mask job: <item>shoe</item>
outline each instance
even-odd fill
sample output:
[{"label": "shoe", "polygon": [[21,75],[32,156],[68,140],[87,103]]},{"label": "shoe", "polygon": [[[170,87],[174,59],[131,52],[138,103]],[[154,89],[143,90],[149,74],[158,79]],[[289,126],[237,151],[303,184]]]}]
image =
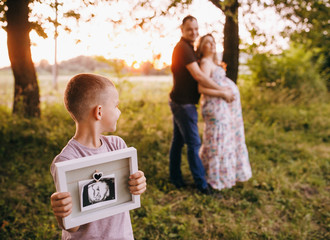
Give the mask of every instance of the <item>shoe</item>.
[{"label": "shoe", "polygon": [[200,192],[205,195],[212,195],[213,193],[213,189],[208,185],[206,188],[202,189],[200,189]]},{"label": "shoe", "polygon": [[220,191],[213,189],[209,183],[206,188],[202,189],[200,189],[200,192],[205,195],[211,196],[217,199],[219,199],[223,198],[223,197],[220,192]]},{"label": "shoe", "polygon": [[185,188],[186,186],[186,185],[183,180],[179,180],[173,181],[175,180],[170,180],[170,182],[174,185],[175,185],[176,188],[180,189],[181,188]]}]

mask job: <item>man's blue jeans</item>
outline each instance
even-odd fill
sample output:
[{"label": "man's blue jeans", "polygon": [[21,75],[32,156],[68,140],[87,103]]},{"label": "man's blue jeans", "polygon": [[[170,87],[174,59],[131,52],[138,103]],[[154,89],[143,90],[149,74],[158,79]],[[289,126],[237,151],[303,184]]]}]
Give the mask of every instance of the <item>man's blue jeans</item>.
[{"label": "man's blue jeans", "polygon": [[207,183],[205,179],[205,170],[202,164],[201,160],[199,156],[199,151],[201,144],[200,138],[197,125],[198,117],[196,106],[193,104],[178,104],[172,101],[169,102],[173,116],[173,123],[174,127],[173,131],[173,135],[170,152],[170,180],[173,182],[182,182],[181,163],[181,155],[184,144],[187,144],[187,152],[189,165],[195,182],[197,186],[200,190],[207,188]]}]

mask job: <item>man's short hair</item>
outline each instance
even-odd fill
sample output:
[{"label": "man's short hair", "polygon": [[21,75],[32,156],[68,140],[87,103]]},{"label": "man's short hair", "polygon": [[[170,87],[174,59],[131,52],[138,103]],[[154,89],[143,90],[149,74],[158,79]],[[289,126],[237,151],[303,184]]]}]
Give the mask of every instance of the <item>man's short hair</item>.
[{"label": "man's short hair", "polygon": [[109,92],[105,91],[110,87],[115,87],[112,81],[105,77],[99,75],[93,74],[89,74],[86,73],[82,74],[78,74],[71,78],[67,85],[64,95],[64,102],[67,109],[71,115],[74,120],[79,121],[83,119],[86,114],[89,114],[89,110],[98,105],[104,103],[105,95]]},{"label": "man's short hair", "polygon": [[182,26],[189,20],[189,21],[193,21],[193,20],[197,21],[198,20],[194,17],[190,15],[188,15],[184,18],[183,18],[182,23],[181,27]]}]

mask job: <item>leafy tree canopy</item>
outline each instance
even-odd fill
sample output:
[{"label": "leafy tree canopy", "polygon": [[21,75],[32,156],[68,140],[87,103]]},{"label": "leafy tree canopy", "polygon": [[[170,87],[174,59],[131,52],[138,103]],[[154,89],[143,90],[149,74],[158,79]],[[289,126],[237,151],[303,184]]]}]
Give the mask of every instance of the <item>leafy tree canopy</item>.
[{"label": "leafy tree canopy", "polygon": [[330,19],[329,21],[330,11],[330,5],[329,1],[325,0],[273,0],[273,2],[269,4],[264,3],[266,7],[274,5],[277,12],[284,18],[288,20],[290,24],[286,28],[283,34],[289,35],[292,41],[303,44],[305,48],[312,51],[312,59],[315,65],[327,83],[327,86],[330,91],[330,55],[329,51],[330,47],[329,29]]}]

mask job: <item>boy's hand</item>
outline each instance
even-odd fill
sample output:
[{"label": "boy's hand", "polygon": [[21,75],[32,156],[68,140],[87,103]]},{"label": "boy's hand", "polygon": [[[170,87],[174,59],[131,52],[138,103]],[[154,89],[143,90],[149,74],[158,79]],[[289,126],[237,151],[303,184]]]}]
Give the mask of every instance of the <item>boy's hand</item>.
[{"label": "boy's hand", "polygon": [[55,216],[63,218],[71,214],[72,210],[72,200],[71,196],[69,192],[56,192],[51,195],[51,205]]},{"label": "boy's hand", "polygon": [[143,172],[141,171],[137,171],[137,172],[131,175],[130,175],[129,179],[130,179],[128,183],[129,183],[130,187],[129,185],[130,192],[134,195],[139,195],[146,191],[146,179]]}]

